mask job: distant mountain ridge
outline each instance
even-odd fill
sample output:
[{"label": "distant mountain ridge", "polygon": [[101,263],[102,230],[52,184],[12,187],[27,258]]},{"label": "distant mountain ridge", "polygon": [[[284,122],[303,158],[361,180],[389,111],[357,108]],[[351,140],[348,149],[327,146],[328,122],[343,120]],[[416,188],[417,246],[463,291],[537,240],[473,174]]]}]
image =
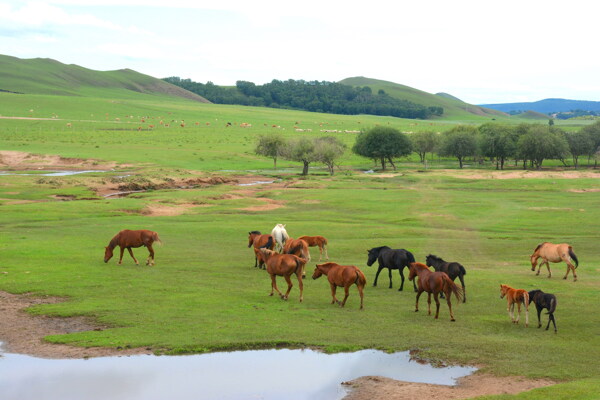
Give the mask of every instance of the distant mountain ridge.
[{"label": "distant mountain ridge", "polygon": [[64,64],[56,60],[45,58],[24,59],[0,54],[0,91],[12,93],[52,95],[108,97],[123,96],[134,96],[138,94],[158,94],[184,98],[195,101],[209,103],[202,97],[186,90],[153,77],[128,69],[124,69],[112,71],[96,71],[72,64]]},{"label": "distant mountain ridge", "polygon": [[594,101],[574,100],[554,98],[550,98],[534,102],[507,103],[493,104],[481,104],[480,106],[497,110],[509,113],[513,113],[519,111],[534,111],[546,114],[562,112],[567,112],[575,110],[580,110],[598,112],[600,111],[600,101]]}]

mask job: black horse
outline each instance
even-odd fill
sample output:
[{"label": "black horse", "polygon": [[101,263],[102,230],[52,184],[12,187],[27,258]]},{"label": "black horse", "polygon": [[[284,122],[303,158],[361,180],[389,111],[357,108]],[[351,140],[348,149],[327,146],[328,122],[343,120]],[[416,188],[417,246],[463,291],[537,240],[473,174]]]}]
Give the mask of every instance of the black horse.
[{"label": "black horse", "polygon": [[[464,275],[466,275],[466,270],[460,263],[456,262],[446,262],[441,258],[437,256],[429,254],[426,258],[426,265],[435,269],[435,271],[441,272],[445,272],[450,278],[453,281],[458,277],[460,281],[463,288],[463,303],[466,302],[466,289],[464,281]],[[442,299],[444,296],[442,293],[441,295]]]},{"label": "black horse", "polygon": [[554,316],[553,314],[556,308],[557,304],[556,298],[553,294],[545,293],[540,290],[533,290],[528,292],[529,294],[529,303],[534,302],[536,306],[538,319],[538,329],[542,326],[540,319],[541,310],[545,308],[548,309],[549,320],[546,329],[548,331],[551,320],[554,326],[555,333],[557,333],[557,329]]},{"label": "black horse", "polygon": [[[382,246],[380,247],[376,247],[368,250],[368,258],[367,265],[370,266],[377,260],[379,265],[373,285],[373,286],[377,286],[377,280],[380,273],[383,268],[388,268],[389,272],[389,288],[393,288],[392,281],[392,269],[398,269],[402,282],[399,291],[402,291],[405,279],[403,273],[403,269],[409,266],[409,263],[415,262],[415,259],[412,253],[404,249],[392,249],[387,246]],[[417,290],[415,281],[412,281],[415,293]]]}]

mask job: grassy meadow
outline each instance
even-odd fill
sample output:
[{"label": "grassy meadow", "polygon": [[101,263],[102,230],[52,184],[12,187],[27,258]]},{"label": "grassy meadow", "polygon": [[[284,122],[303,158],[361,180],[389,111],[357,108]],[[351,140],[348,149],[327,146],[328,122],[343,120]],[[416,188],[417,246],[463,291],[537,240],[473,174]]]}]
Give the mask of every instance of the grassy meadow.
[{"label": "grassy meadow", "polygon": [[[600,342],[598,224],[600,220],[600,181],[591,169],[588,176],[566,179],[553,175],[522,179],[496,179],[484,173],[493,166],[478,166],[479,176],[471,170],[459,171],[455,160],[432,159],[427,171],[413,157],[389,174],[365,174],[372,162],[347,153],[333,178],[317,165],[311,167],[309,177],[299,178],[300,165],[280,160],[275,171],[271,161],[253,154],[256,135],[276,132],[295,137],[294,127],[313,130],[302,134],[323,135],[320,130],[359,130],[385,123],[404,131],[445,130],[464,120],[419,121],[370,116],[344,116],[258,108],[211,105],[146,95],[133,99],[88,98],[0,93],[1,115],[40,119],[0,119],[0,149],[34,153],[118,163],[113,171],[63,177],[0,175],[0,291],[63,296],[69,301],[32,307],[30,313],[58,316],[91,316],[109,329],[46,337],[51,342],[82,346],[151,347],[160,353],[180,354],[230,349],[315,346],[330,352],[374,348],[390,351],[418,349],[423,357],[436,362],[471,364],[493,374],[551,378],[564,383],[504,399],[596,398],[600,384]],[[353,286],[345,309],[331,305],[327,279],[305,279],[304,302],[299,303],[296,280],[288,302],[269,296],[271,282],[266,272],[254,268],[253,250],[247,248],[248,230],[270,231],[276,223],[286,223],[290,236],[322,235],[328,238],[331,261],[359,266],[368,277],[364,311],[358,311],[358,294]],[[366,249],[380,245],[409,249],[421,263],[431,253],[465,265],[467,302],[453,305],[457,321],[451,324],[445,302],[441,305],[439,321],[427,315],[426,296],[421,297],[419,314],[414,312],[413,283],[406,281],[404,292],[397,292],[401,280],[395,270],[392,289],[388,289],[387,269],[381,272],[377,288],[372,286],[377,267],[366,267]],[[156,190],[118,198],[102,198],[91,189],[99,184],[146,179],[165,180],[193,174],[211,176],[259,176],[280,179],[276,184],[247,187],[220,185],[188,190]],[[533,304],[528,328],[511,324],[498,288],[501,283],[529,290],[539,288],[558,297],[557,334],[539,329]],[[150,229],[158,232],[164,244],[156,247],[156,267],[136,266],[126,253],[121,267],[114,258],[104,265],[103,248],[120,229]],[[569,242],[579,258],[578,281],[564,280],[565,264],[551,264],[553,278],[532,273],[528,256],[541,241]],[[175,216],[147,216],[143,210],[158,204],[164,206],[196,205]],[[260,211],[247,210],[267,200],[283,207]],[[333,133],[352,146],[356,133]],[[146,258],[146,249],[133,249],[140,262]],[[311,272],[319,252],[312,248]],[[69,196],[74,201],[59,201],[54,196]],[[285,288],[285,280],[278,278],[279,289]]]}]

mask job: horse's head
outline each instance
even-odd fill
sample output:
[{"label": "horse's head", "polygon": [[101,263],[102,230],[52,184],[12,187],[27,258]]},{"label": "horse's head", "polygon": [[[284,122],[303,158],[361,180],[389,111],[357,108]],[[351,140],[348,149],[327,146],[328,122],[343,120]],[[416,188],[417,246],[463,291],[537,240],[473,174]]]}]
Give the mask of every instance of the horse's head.
[{"label": "horse's head", "polygon": [[414,280],[414,279],[417,274],[417,268],[416,263],[409,263],[409,274],[408,278],[410,281]]},{"label": "horse's head", "polygon": [[432,262],[437,258],[435,255],[430,254],[426,256],[426,265],[430,267],[432,266]]},{"label": "horse's head", "polygon": [[530,259],[532,267],[532,271],[536,271],[535,270],[537,266],[537,261],[539,257],[538,257],[535,253],[530,256]]},{"label": "horse's head", "polygon": [[248,239],[249,243],[248,244],[248,248],[250,248],[253,244],[254,240],[256,236],[262,234],[258,231],[250,231],[249,234]]},{"label": "horse's head", "polygon": [[507,285],[501,284],[500,287],[500,296],[501,300],[505,296],[507,292],[509,287]]},{"label": "horse's head", "polygon": [[377,258],[379,254],[379,252],[377,248],[372,248],[374,249],[367,250],[368,254],[368,257],[367,266],[372,266],[372,265],[375,261]]},{"label": "horse's head", "polygon": [[106,263],[112,258],[113,254],[113,252],[111,248],[107,246],[105,249],[104,262]]},{"label": "horse's head", "polygon": [[316,279],[322,276],[323,274],[324,273],[320,270],[318,265],[317,265],[313,273],[312,278],[315,279]]},{"label": "horse's head", "polygon": [[272,255],[277,253],[276,252],[272,250],[262,247],[257,250],[258,251],[266,258],[268,258]]}]

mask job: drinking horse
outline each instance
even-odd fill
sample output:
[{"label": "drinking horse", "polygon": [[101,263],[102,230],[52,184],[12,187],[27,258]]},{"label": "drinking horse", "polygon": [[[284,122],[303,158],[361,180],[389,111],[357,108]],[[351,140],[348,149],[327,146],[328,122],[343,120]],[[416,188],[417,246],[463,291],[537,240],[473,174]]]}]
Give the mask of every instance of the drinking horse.
[{"label": "drinking horse", "polygon": [[272,236],[267,234],[263,234],[259,231],[250,231],[248,238],[248,248],[254,246],[255,260],[255,268],[259,267],[264,269],[264,260],[261,253],[259,251],[260,248],[267,248],[272,250],[274,246],[274,241]]},{"label": "drinking horse", "polygon": [[[500,287],[500,298],[507,297],[507,310],[510,318],[513,323],[517,324],[519,323],[521,308],[521,304],[523,304],[525,308],[526,321],[525,324],[526,328],[528,325],[528,315],[529,295],[527,291],[523,289],[515,289],[507,285],[501,284]],[[514,307],[517,303],[518,313],[515,320],[514,313]]]},{"label": "drinking horse", "polygon": [[118,264],[121,265],[124,251],[126,248],[133,259],[136,265],[139,265],[138,261],[133,254],[132,248],[137,248],[143,246],[147,247],[150,256],[147,258],[146,265],[154,265],[154,251],[151,245],[155,242],[162,243],[157,233],[149,230],[122,230],[112,238],[105,250],[104,263],[108,262],[113,257],[113,250],[116,246],[120,246],[120,256]]},{"label": "drinking horse", "polygon": [[[570,270],[572,270],[573,276],[573,281],[577,281],[577,275],[575,270],[578,266],[578,260],[571,246],[565,243],[559,244],[555,244],[547,242],[543,242],[537,246],[530,258],[532,266],[532,271],[535,271],[538,259],[542,257],[542,262],[540,263],[536,275],[540,274],[541,267],[545,263],[548,270],[548,278],[551,278],[551,271],[549,266],[549,262],[558,263],[556,262],[564,261],[567,265],[567,271],[563,279],[567,279]],[[575,267],[571,262],[571,260],[575,261]]]},{"label": "drinking horse", "polygon": [[328,242],[326,238],[322,236],[302,236],[297,239],[303,240],[307,243],[309,247],[314,247],[318,246],[319,247],[320,255],[319,262],[320,262],[322,258],[323,252],[325,252],[326,261],[327,259],[328,261],[327,246]]},{"label": "drinking horse", "polygon": [[[353,265],[341,265],[331,262],[321,264],[317,264],[312,277],[313,279],[317,279],[323,274],[327,275],[331,290],[332,300],[331,304],[337,303],[343,308],[349,295],[349,289],[351,285],[356,284],[360,297],[360,309],[363,310],[363,291],[366,284],[366,278],[362,271],[357,267]],[[345,297],[341,303],[336,297],[336,291],[337,287],[344,287]]]},{"label": "drinking horse", "polygon": [[424,291],[428,293],[428,314],[431,315],[431,295],[433,294],[436,305],[436,312],[435,319],[438,319],[439,314],[440,302],[438,298],[439,293],[443,292],[445,295],[450,314],[450,320],[455,321],[452,309],[451,300],[451,296],[454,292],[456,299],[460,301],[462,297],[462,289],[451,280],[445,272],[433,272],[424,264],[416,262],[409,263],[409,274],[408,279],[414,281],[415,277],[418,276],[418,290],[416,298],[415,312],[418,312],[418,304],[420,296]]},{"label": "drinking horse", "polygon": [[[305,264],[306,260],[295,255],[291,254],[280,254],[265,248],[259,249],[265,259],[266,269],[271,278],[271,291],[270,296],[273,296],[275,290],[277,291],[282,299],[287,300],[292,287],[293,287],[290,277],[293,273],[297,276],[300,293],[300,302],[303,302],[303,292],[302,271]],[[276,276],[283,276],[289,286],[284,296],[276,286]]]}]

